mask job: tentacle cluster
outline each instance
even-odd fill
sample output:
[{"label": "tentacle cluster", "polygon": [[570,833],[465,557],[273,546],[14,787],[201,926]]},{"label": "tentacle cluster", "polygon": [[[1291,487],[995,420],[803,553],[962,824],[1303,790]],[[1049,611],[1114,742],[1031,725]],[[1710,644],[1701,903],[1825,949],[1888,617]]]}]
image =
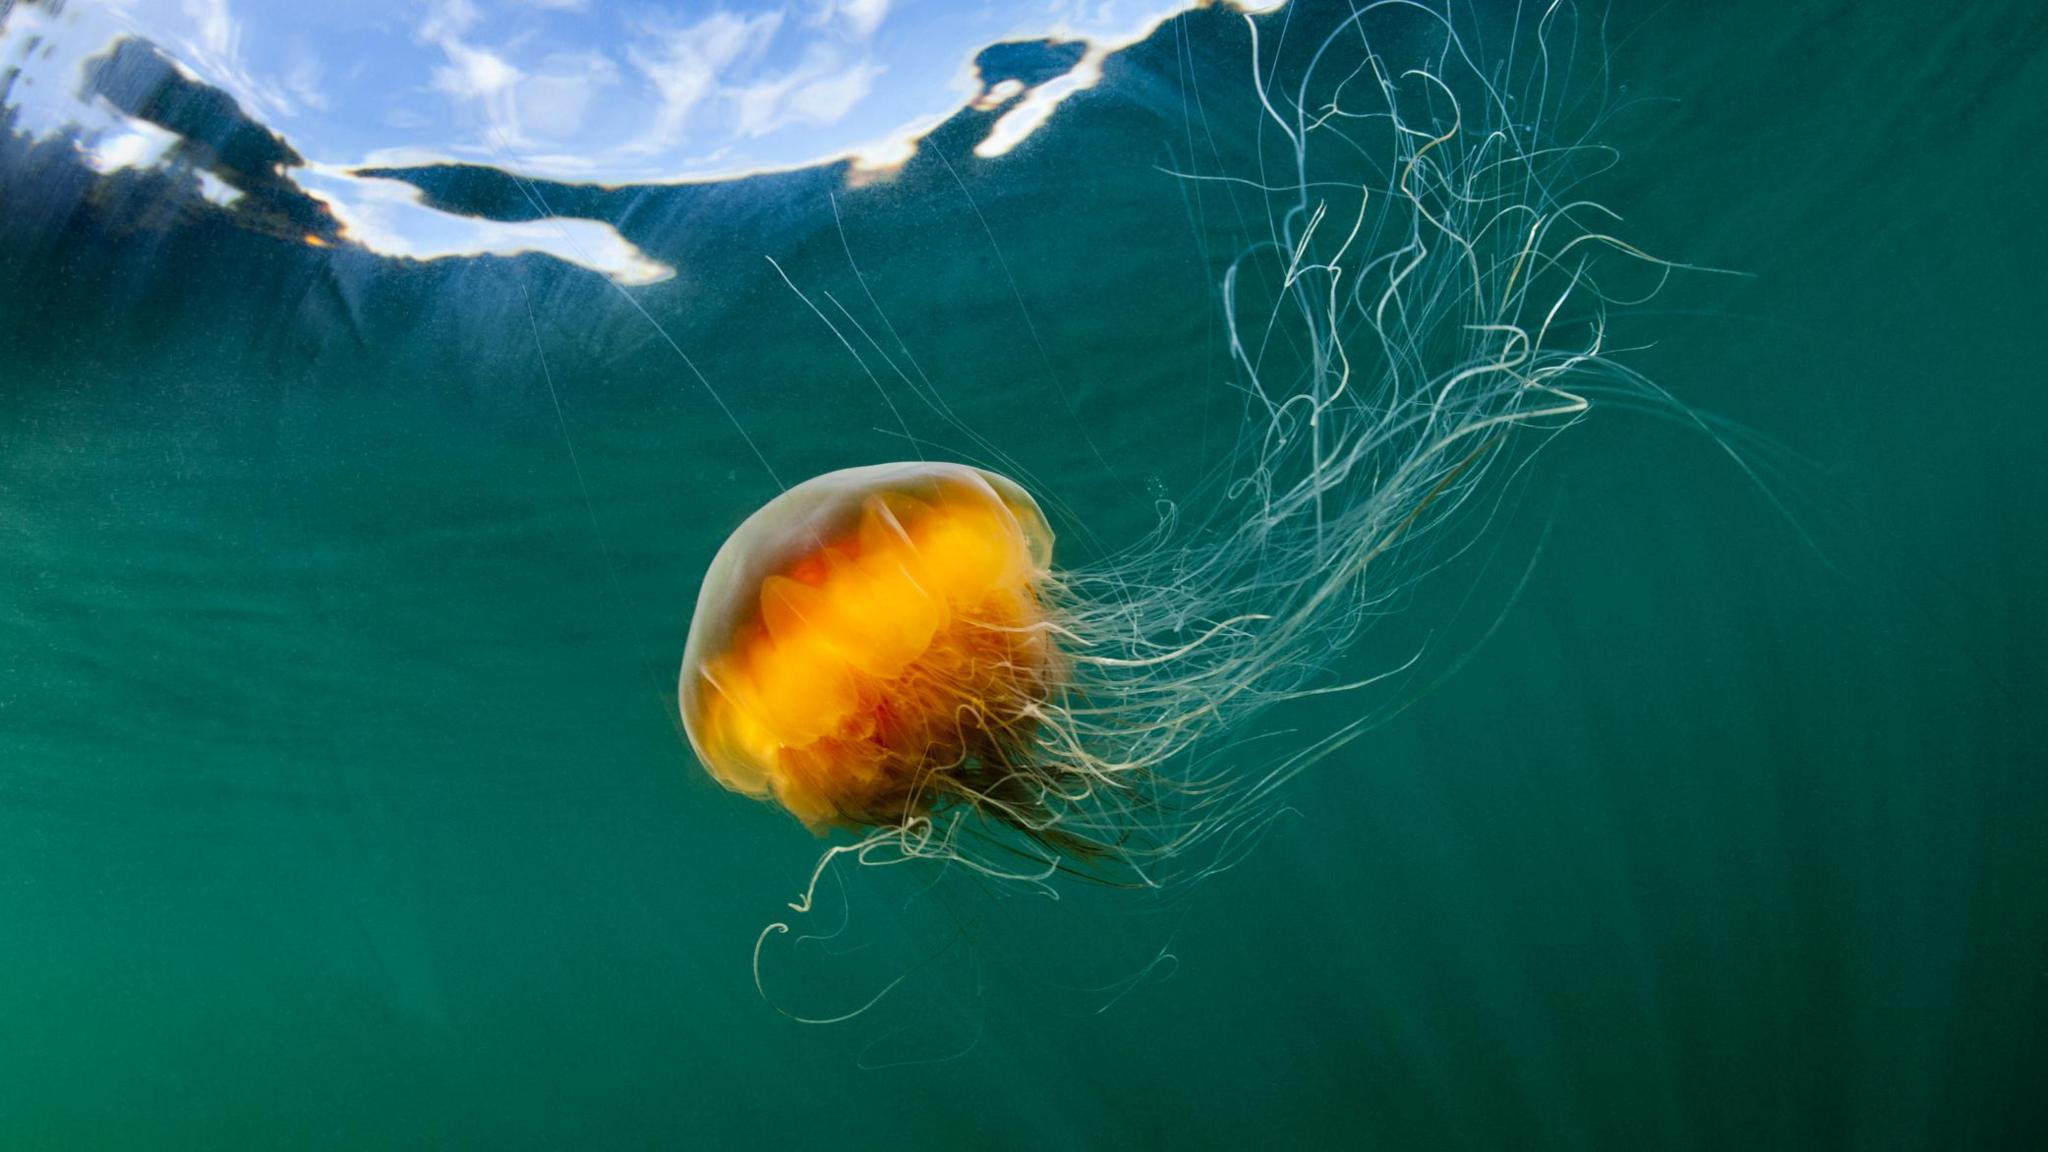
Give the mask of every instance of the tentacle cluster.
[{"label": "tentacle cluster", "polygon": [[[1673,268],[1608,233],[1617,216],[1580,190],[1618,159],[1596,136],[1610,116],[1603,31],[1562,0],[1528,14],[1493,56],[1444,9],[1407,0],[1345,5],[1315,36],[1303,36],[1314,17],[1298,2],[1269,17],[1250,18],[1250,80],[1262,115],[1258,171],[1175,171],[1177,180],[1222,183],[1239,204],[1257,203],[1264,233],[1229,265],[1219,286],[1232,363],[1246,409],[1233,473],[1215,480],[1197,516],[1175,510],[1148,538],[1098,563],[1045,575],[1034,620],[985,621],[983,627],[1047,638],[1062,656],[1042,693],[1013,698],[1002,787],[956,791],[947,803],[908,803],[878,817],[858,841],[829,848],[793,910],[810,912],[820,879],[845,859],[873,866],[935,859],[1002,882],[1044,887],[1065,871],[1116,884],[1158,886],[1230,867],[1280,811],[1282,784],[1367,729],[1377,714],[1362,707],[1351,723],[1279,752],[1242,743],[1247,719],[1282,701],[1351,690],[1409,669],[1419,654],[1399,653],[1368,679],[1336,683],[1336,659],[1411,586],[1478,534],[1468,530],[1535,446],[1580,418],[1595,387],[1649,387],[1609,358],[1608,310],[1645,299]],[[1606,283],[1620,269],[1638,288],[1633,299]]]}]

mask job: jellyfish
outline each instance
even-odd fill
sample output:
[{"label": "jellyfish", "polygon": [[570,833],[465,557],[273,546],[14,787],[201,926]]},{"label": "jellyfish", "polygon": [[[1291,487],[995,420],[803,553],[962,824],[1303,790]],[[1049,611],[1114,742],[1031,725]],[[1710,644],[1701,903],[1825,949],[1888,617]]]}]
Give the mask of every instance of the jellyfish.
[{"label": "jellyfish", "polygon": [[[1362,670],[1346,661],[1373,624],[1398,610],[1417,582],[1474,544],[1536,452],[1605,398],[1643,406],[1669,399],[1613,354],[1610,315],[1655,294],[1677,268],[1611,234],[1616,215],[1583,189],[1619,160],[1597,137],[1606,120],[1604,50],[1576,53],[1598,30],[1553,3],[1525,36],[1487,58],[1444,10],[1394,0],[1336,10],[1318,37],[1262,48],[1262,19],[1247,15],[1257,162],[1164,173],[1265,208],[1216,286],[1234,388],[1244,404],[1236,451],[1196,497],[1168,501],[1144,538],[1071,566],[1055,556],[1052,524],[1021,471],[921,460],[838,470],[788,489],[749,517],[716,554],[698,597],[677,685],[684,728],[705,769],[730,790],[777,803],[813,832],[851,834],[825,850],[794,910],[808,913],[825,870],[848,853],[863,865],[933,860],[1033,886],[1070,872],[1113,885],[1158,888],[1233,866],[1285,807],[1285,784],[1366,733],[1386,711],[1362,706],[1327,728],[1254,748],[1246,736],[1256,719],[1289,700],[1357,692],[1415,669],[1423,651],[1391,651]],[[904,388],[936,405],[915,375],[897,372]]]}]

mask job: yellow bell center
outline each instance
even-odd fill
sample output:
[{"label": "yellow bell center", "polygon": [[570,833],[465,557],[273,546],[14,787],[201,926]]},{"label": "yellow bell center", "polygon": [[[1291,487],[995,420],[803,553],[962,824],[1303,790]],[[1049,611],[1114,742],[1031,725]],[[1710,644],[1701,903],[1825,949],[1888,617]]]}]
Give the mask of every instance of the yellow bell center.
[{"label": "yellow bell center", "polygon": [[970,468],[912,465],[912,483],[895,476],[863,493],[838,490],[843,513],[800,521],[810,532],[808,549],[782,539],[784,555],[757,580],[742,580],[722,642],[694,654],[702,689],[692,693],[685,668],[684,717],[708,769],[730,788],[773,798],[812,828],[899,823],[950,796],[980,791],[1024,754],[1046,689],[1052,646],[1042,632],[1038,590],[1050,538],[1027,496],[1000,492]]}]

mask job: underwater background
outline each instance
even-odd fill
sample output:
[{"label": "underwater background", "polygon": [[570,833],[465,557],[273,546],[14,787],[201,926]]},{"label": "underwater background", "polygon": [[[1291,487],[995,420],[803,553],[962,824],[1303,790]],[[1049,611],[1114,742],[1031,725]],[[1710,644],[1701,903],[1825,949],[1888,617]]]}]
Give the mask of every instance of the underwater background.
[{"label": "underwater background", "polygon": [[[1625,319],[1626,360],[1690,408],[1750,430],[1752,477],[1695,424],[1602,405],[1536,455],[1469,560],[1425,580],[1353,663],[1398,664],[1408,637],[1447,634],[1458,663],[1398,700],[1383,723],[1290,785],[1291,812],[1237,868],[1171,894],[958,892],[865,908],[863,948],[756,992],[749,952],[807,878],[821,845],[782,813],[723,792],[696,767],[674,717],[674,674],[698,579],[727,531],[777,490],[735,423],[783,478],[973,444],[886,379],[878,385],[782,279],[894,325],[958,418],[1031,472],[1074,559],[1127,545],[1239,447],[1216,281],[1248,230],[1227,190],[1173,180],[1162,167],[1225,171],[1258,151],[1244,17],[1208,7],[1163,24],[1008,156],[972,155],[991,114],[967,109],[934,130],[899,173],[867,183],[832,165],[709,183],[604,187],[514,181],[487,165],[410,171],[431,201],[476,217],[603,219],[676,276],[631,289],[544,255],[403,261],[360,250],[286,188],[264,210],[216,211],[162,172],[95,173],[72,141],[9,124],[0,148],[0,1148],[1279,1147],[2048,1147],[2048,658],[2042,186],[2048,11],[2038,4],[1618,3],[1606,12],[1615,92],[1637,96],[1600,133],[1622,158],[1598,189],[1631,244],[1741,276],[1683,273]],[[903,970],[916,994],[896,1012],[822,1028],[775,1009],[842,1011]],[[1342,695],[1283,710],[1274,736],[1334,729],[1361,705]],[[899,914],[940,935],[972,944],[908,963],[887,952]],[[213,105],[220,154],[256,147],[262,135]],[[1514,36],[1514,8],[1479,4],[1471,26]]]}]

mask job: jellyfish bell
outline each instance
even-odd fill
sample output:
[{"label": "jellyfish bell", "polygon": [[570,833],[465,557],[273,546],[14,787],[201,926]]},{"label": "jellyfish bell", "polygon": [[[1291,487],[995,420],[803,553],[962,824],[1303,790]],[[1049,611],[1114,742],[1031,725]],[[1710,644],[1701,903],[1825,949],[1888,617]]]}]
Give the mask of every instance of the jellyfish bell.
[{"label": "jellyfish bell", "polygon": [[679,705],[688,737],[707,771],[728,789],[779,804],[813,830],[902,826],[950,802],[966,803],[1011,823],[1027,823],[1034,804],[1032,740],[1060,667],[1042,601],[1054,538],[1037,504],[1023,488],[1001,475],[958,464],[913,462],[855,468],[824,474],[789,489],[749,516],[721,547],[702,582],[679,675]]}]

